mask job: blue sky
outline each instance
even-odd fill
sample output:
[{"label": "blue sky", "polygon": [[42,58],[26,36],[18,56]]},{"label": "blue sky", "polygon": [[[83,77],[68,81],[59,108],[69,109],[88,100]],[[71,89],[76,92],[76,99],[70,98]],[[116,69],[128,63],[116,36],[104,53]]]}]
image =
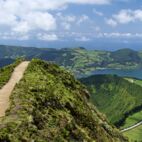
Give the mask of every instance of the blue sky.
[{"label": "blue sky", "polygon": [[0,0],[0,44],[23,45],[27,46],[50,47],[67,47],[84,46],[88,48],[105,49],[109,49],[123,48],[127,47],[140,49],[142,41],[142,0],[51,0]]}]

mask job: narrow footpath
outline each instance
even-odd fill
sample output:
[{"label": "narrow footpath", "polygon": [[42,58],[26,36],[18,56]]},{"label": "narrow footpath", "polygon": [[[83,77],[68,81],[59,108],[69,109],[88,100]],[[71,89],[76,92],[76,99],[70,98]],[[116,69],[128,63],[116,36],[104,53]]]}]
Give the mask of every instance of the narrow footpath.
[{"label": "narrow footpath", "polygon": [[121,132],[125,132],[133,129],[141,125],[142,125],[142,121],[134,125],[129,127],[122,130],[121,131]]},{"label": "narrow footpath", "polygon": [[10,104],[9,99],[12,92],[15,86],[22,78],[25,71],[28,66],[29,62],[28,61],[24,61],[18,65],[14,70],[10,79],[7,83],[7,84],[4,85],[2,89],[0,89],[0,117],[6,116],[5,115],[5,113],[7,109],[8,109]]}]

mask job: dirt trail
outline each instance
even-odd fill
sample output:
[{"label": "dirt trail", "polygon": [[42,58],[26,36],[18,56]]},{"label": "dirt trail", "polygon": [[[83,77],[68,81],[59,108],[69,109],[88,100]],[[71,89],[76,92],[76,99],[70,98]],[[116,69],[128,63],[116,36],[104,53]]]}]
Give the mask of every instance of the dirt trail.
[{"label": "dirt trail", "polygon": [[0,89],[0,117],[1,117],[5,116],[5,112],[8,108],[10,103],[9,100],[9,98],[15,86],[22,78],[25,71],[28,66],[29,62],[27,61],[23,61],[25,62],[20,63],[14,70],[10,79],[5,86],[4,85],[2,89]]},{"label": "dirt trail", "polygon": [[129,127],[122,130],[121,131],[121,132],[125,132],[133,129],[141,125],[142,125],[142,121],[134,125]]}]

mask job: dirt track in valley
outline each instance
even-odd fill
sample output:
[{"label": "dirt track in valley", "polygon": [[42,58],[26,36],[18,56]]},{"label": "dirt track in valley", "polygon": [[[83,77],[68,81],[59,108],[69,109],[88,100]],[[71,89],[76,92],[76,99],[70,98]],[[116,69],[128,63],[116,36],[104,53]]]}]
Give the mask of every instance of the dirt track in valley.
[{"label": "dirt track in valley", "polygon": [[123,132],[124,132],[134,129],[139,126],[142,125],[142,121],[134,125],[129,127],[122,130],[120,131]]}]

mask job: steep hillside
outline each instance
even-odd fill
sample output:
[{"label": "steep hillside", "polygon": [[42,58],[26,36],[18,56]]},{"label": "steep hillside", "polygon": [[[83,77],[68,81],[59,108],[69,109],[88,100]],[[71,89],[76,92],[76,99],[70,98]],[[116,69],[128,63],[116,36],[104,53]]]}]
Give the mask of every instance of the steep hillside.
[{"label": "steep hillside", "polygon": [[22,60],[23,59],[17,59],[13,64],[3,67],[5,68],[0,68],[0,87],[1,89],[3,85],[4,87],[5,83],[7,83],[10,78],[11,75],[14,69]]},{"label": "steep hillside", "polygon": [[91,96],[92,101],[99,109],[101,111],[106,114],[109,120],[117,126],[120,127],[124,123],[126,118],[130,115],[141,110],[142,110],[142,88],[141,86],[131,82],[127,80],[122,78],[115,75],[95,75],[97,76],[92,76],[87,78],[81,79],[82,83],[83,83],[87,86],[90,91],[92,98]]},{"label": "steep hillside", "polygon": [[101,113],[98,112],[95,107],[88,102],[89,95],[85,87],[81,84],[71,75],[63,69],[55,65],[38,60],[32,60],[23,78],[20,82],[15,88],[11,97],[11,107],[7,112],[5,117],[0,121],[0,141],[5,142],[53,142],[51,141],[58,142],[67,141],[74,142],[72,141],[83,142],[83,141],[90,142],[125,142],[127,141],[117,129],[109,125],[108,123]]},{"label": "steep hillside", "polygon": [[76,76],[81,76],[87,74],[91,74],[91,72],[97,69],[111,68],[116,69],[134,69],[142,66],[141,61],[142,63],[142,56],[141,52],[138,52],[133,50],[127,49],[123,49],[113,52],[104,51],[92,50],[85,50],[87,49],[81,47],[75,48],[68,48],[56,49],[42,48],[24,47],[4,46],[0,46],[0,58],[10,58],[14,59],[18,57],[25,57],[28,59],[37,58],[48,61],[51,61],[61,66],[65,67],[69,70],[73,72]]}]

